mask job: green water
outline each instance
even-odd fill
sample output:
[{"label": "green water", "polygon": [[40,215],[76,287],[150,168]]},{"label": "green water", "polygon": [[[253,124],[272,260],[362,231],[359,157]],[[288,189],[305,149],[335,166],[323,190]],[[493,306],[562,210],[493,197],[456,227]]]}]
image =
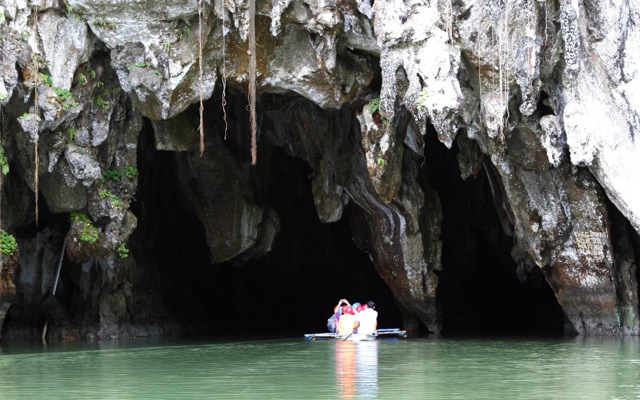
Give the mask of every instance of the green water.
[{"label": "green water", "polygon": [[99,343],[38,346],[0,346],[0,399],[329,399],[352,398],[407,399],[640,399],[640,347],[638,338],[620,339],[505,340],[499,339],[413,339],[371,342],[306,341],[297,339],[173,344],[147,341],[119,343]]}]

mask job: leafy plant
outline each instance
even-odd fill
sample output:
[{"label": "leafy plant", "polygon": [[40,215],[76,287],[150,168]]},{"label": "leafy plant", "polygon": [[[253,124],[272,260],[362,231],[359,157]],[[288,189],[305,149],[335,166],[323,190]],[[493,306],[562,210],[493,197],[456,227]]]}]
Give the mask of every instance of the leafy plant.
[{"label": "leafy plant", "polygon": [[61,101],[62,106],[63,110],[67,110],[70,107],[74,107],[78,104],[77,103],[73,95],[69,90],[60,88],[58,87],[54,87],[53,89]]},{"label": "leafy plant", "polygon": [[67,2],[65,1],[64,3],[66,12],[68,13],[66,14],[71,14],[73,10],[72,9],[71,5]]},{"label": "leafy plant", "polygon": [[82,86],[85,86],[88,82],[87,76],[82,73],[80,73],[79,76],[79,81]]},{"label": "leafy plant", "polygon": [[418,104],[417,109],[419,111],[421,111],[424,107],[426,103],[428,96],[426,89],[423,89],[419,94],[418,96],[417,103]]},{"label": "leafy plant", "polygon": [[3,175],[7,175],[9,172],[9,165],[8,160],[5,154],[4,148],[2,144],[0,144],[0,171]]},{"label": "leafy plant", "polygon": [[138,68],[146,68],[150,67],[150,63],[148,62],[138,62],[136,63],[135,63],[128,68],[128,70],[130,70],[135,67]]},{"label": "leafy plant", "polygon": [[96,105],[104,110],[108,110],[110,105],[109,102],[105,101],[101,94],[96,94],[96,99],[95,97]]},{"label": "leafy plant", "polygon": [[67,130],[67,132],[69,136],[69,141],[70,143],[73,142],[74,139],[77,132],[77,130],[73,127],[68,127]]},{"label": "leafy plant", "polygon": [[89,66],[87,66],[87,71],[91,77],[92,79],[96,79],[96,71]]},{"label": "leafy plant", "polygon": [[185,35],[188,36],[192,35],[191,34],[191,28],[190,24],[186,21],[185,22],[185,26],[182,28],[177,29],[178,41],[182,40]]},{"label": "leafy plant", "polygon": [[380,103],[380,98],[376,98],[371,100],[368,104],[369,111],[371,115],[372,115],[375,122],[379,125],[381,124],[386,127],[388,124],[388,120],[379,113]]},{"label": "leafy plant", "polygon": [[7,95],[3,93],[1,94],[0,95],[0,100],[2,100],[6,99]]},{"label": "leafy plant", "polygon": [[116,170],[106,169],[103,173],[102,181],[105,182],[103,181],[111,180],[115,182],[120,182],[121,180],[121,175],[120,171]]},{"label": "leafy plant", "polygon": [[124,170],[124,175],[129,179],[134,179],[138,174],[138,170],[135,168],[131,166],[127,166]]},{"label": "leafy plant", "polygon": [[53,84],[51,76],[49,74],[41,73],[40,72],[40,76],[46,86],[52,86]]},{"label": "leafy plant", "polygon": [[87,214],[73,212],[71,215],[71,220],[79,225],[79,229],[78,233],[81,241],[94,244],[98,241],[99,235],[98,229],[95,227],[86,215]]},{"label": "leafy plant", "polygon": [[120,258],[124,259],[128,258],[129,254],[129,250],[124,242],[121,242],[117,247],[117,252]]},{"label": "leafy plant", "polygon": [[162,43],[162,46],[165,51],[169,51],[169,50],[171,47],[171,43],[172,42],[166,41]]},{"label": "leafy plant", "polygon": [[12,255],[18,250],[18,246],[14,236],[8,233],[3,230],[0,230],[0,253],[8,255]]},{"label": "leafy plant", "polygon": [[380,166],[384,166],[386,164],[386,160],[381,157],[378,157],[377,162],[378,165]]},{"label": "leafy plant", "polygon": [[372,114],[376,113],[379,109],[380,105],[380,97],[373,99],[368,103],[370,113]]},{"label": "leafy plant", "polygon": [[102,199],[106,199],[110,201],[111,201],[112,205],[117,208],[124,206],[123,205],[122,201],[117,197],[117,195],[112,192],[105,189],[102,189],[99,193],[99,197]]}]

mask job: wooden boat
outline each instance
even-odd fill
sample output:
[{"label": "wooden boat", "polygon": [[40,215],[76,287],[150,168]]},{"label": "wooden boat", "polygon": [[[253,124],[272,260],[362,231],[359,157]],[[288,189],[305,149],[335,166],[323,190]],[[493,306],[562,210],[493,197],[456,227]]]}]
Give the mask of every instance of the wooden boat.
[{"label": "wooden boat", "polygon": [[389,329],[378,329],[375,334],[364,334],[356,333],[349,335],[341,335],[333,333],[313,333],[304,335],[306,341],[323,340],[338,340],[361,341],[369,341],[381,339],[385,339],[403,337],[403,338],[408,336],[405,330],[401,330],[397,328],[391,328]]}]

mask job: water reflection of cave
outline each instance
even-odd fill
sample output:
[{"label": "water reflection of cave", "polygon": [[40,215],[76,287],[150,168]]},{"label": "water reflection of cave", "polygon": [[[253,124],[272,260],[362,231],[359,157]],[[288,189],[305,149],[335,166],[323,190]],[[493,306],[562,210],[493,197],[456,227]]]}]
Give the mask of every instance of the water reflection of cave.
[{"label": "water reflection of cave", "polygon": [[344,296],[352,301],[376,300],[380,312],[379,323],[381,327],[401,326],[401,318],[390,291],[375,270],[368,255],[354,246],[347,211],[339,223],[321,224],[314,206],[309,179],[310,167],[300,160],[288,156],[276,147],[271,162],[271,173],[278,179],[272,179],[267,202],[280,214],[282,227],[271,252],[259,260],[252,260],[240,266],[229,263],[210,264],[202,226],[194,214],[181,199],[175,171],[175,159],[179,154],[153,150],[153,131],[148,126],[143,133],[140,146],[140,201],[134,212],[141,217],[135,239],[154,249],[162,284],[163,300],[181,323],[202,334],[240,335],[299,334],[306,332],[326,331],[326,320],[336,302]]},{"label": "water reflection of cave", "polygon": [[481,169],[476,178],[472,176],[463,181],[460,176],[457,158],[458,149],[455,142],[450,151],[437,140],[431,125],[426,138],[427,181],[438,192],[444,213],[442,230],[443,252],[443,269],[440,274],[438,297],[442,306],[444,326],[443,333],[562,333],[564,325],[563,313],[552,291],[538,268],[534,268],[523,284],[516,277],[516,266],[510,254],[513,239],[505,235],[496,213],[485,171]]}]

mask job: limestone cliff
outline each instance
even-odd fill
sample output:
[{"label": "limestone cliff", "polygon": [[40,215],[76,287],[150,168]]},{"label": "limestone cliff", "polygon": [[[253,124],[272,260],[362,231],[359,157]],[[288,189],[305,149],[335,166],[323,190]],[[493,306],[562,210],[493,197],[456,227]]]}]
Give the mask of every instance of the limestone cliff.
[{"label": "limestone cliff", "polygon": [[[0,176],[1,228],[19,238],[20,254],[15,275],[0,274],[16,284],[18,296],[0,294],[0,310],[11,304],[20,309],[15,319],[33,323],[52,319],[56,335],[113,337],[162,334],[175,330],[160,298],[162,283],[143,234],[136,236],[136,226],[149,217],[144,204],[136,216],[130,206],[139,196],[140,132],[152,128],[156,149],[174,153],[169,169],[176,175],[180,197],[200,223],[212,265],[225,262],[242,265],[270,253],[279,234],[282,216],[267,199],[273,179],[272,157],[276,147],[308,164],[314,204],[321,223],[332,223],[348,217],[356,245],[368,253],[375,268],[393,294],[410,328],[419,320],[433,333],[443,328],[438,278],[448,267],[442,258],[443,196],[424,177],[428,154],[425,137],[431,132],[457,156],[460,177],[487,182],[500,231],[487,239],[493,247],[504,247],[514,266],[510,272],[523,283],[540,271],[554,293],[571,329],[581,334],[639,335],[640,327],[636,265],[640,219],[640,190],[634,182],[640,166],[635,134],[640,127],[640,27],[639,3],[635,0],[610,2],[533,0],[423,1],[377,0],[258,0],[254,8],[249,0],[0,0],[0,139],[10,172]],[[249,118],[244,100],[249,78],[255,74],[258,97],[258,165],[249,165]],[[52,300],[51,292],[64,242],[67,286],[73,288],[64,300]],[[163,202],[162,180],[154,175],[144,187],[154,191],[150,201]],[[205,151],[200,156],[198,127],[203,123]],[[248,37],[256,37],[256,55],[247,51]],[[258,59],[255,72],[248,67],[251,55]]]}]

